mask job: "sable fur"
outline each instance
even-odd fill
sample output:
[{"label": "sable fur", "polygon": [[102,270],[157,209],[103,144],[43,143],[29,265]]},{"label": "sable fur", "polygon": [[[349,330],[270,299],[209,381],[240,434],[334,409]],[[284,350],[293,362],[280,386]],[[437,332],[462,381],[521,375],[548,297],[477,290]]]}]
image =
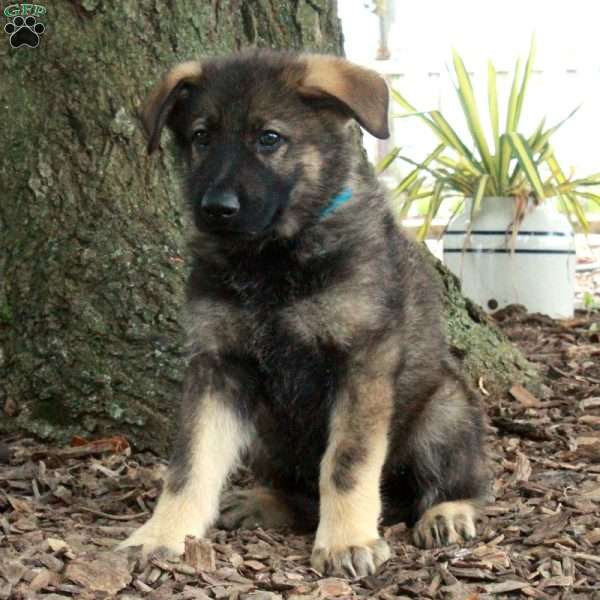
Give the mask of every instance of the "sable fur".
[{"label": "sable fur", "polygon": [[[465,382],[448,350],[441,320],[441,294],[419,250],[397,229],[377,180],[361,159],[349,126],[353,117],[379,137],[387,136],[387,89],[378,75],[337,58],[257,51],[173,69],[152,96],[145,116],[152,150],[156,147],[164,124],[171,129],[185,169],[184,194],[196,228],[191,240],[192,266],[187,288],[186,326],[191,359],[186,378],[180,427],[160,514],[178,497],[201,498],[198,477],[199,424],[208,416],[206,406],[223,405],[223,418],[240,436],[230,441],[231,459],[201,492],[218,497],[217,486],[247,447],[258,479],[265,485],[253,498],[243,494],[229,502],[222,521],[239,524],[260,517],[258,505],[286,507],[277,512],[298,527],[318,527],[312,565],[322,570],[362,575],[372,572],[390,553],[377,531],[378,520],[418,522],[416,540],[426,546],[473,536],[473,505],[485,495],[487,480],[482,451],[482,415],[478,400]],[[225,223],[211,222],[202,211],[203,198],[233,192],[240,201],[241,211]],[[165,517],[155,517],[126,543],[181,548],[166,530]],[[185,507],[181,517],[197,535],[204,534],[192,521],[216,519],[215,510]],[[323,219],[320,212],[345,187],[352,188],[353,199]],[[265,129],[283,133],[284,144],[266,152],[257,140]],[[193,132],[199,131],[210,144],[196,144]],[[446,536],[434,523],[447,516]],[[442,502],[442,514],[427,511]]]}]

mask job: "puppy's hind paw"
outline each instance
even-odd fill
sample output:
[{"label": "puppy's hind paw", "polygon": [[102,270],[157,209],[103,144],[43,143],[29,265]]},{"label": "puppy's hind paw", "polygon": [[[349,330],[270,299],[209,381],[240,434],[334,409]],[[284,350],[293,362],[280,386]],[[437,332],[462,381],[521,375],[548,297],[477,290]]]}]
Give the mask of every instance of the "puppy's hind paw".
[{"label": "puppy's hind paw", "polygon": [[258,487],[247,490],[239,490],[226,494],[221,504],[221,513],[217,525],[228,530],[239,528],[250,529],[261,527],[268,529],[279,529],[293,526],[294,522],[292,513],[280,497],[270,489],[263,487]]},{"label": "puppy's hind paw", "polygon": [[311,558],[311,564],[314,569],[323,574],[337,575],[345,577],[358,578],[374,574],[379,566],[389,559],[391,554],[389,546],[385,540],[380,538],[366,544],[335,549],[321,548],[314,548]]},{"label": "puppy's hind paw", "polygon": [[416,545],[423,548],[431,548],[463,542],[476,537],[476,529],[475,524],[476,512],[472,503],[468,501],[455,501],[453,502],[445,502],[435,505],[424,513],[415,526],[413,533],[413,538]]}]

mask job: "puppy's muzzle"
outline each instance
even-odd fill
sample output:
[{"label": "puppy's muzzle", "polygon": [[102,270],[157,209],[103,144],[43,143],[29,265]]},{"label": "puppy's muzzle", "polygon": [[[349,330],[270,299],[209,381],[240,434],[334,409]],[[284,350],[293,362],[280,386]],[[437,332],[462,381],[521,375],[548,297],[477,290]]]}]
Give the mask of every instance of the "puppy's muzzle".
[{"label": "puppy's muzzle", "polygon": [[209,218],[217,220],[226,220],[235,216],[240,211],[240,204],[238,196],[232,192],[214,192],[208,191],[201,201],[201,208],[203,213]]}]

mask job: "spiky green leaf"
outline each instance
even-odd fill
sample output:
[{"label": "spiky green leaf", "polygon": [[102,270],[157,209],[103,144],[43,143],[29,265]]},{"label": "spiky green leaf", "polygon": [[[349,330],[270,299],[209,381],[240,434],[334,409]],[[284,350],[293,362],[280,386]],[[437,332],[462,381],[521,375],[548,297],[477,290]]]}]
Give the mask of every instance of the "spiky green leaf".
[{"label": "spiky green leaf", "polygon": [[536,46],[535,33],[531,38],[530,48],[519,92],[517,97],[517,101],[514,118],[514,131],[518,128],[524,102],[526,91],[533,67],[534,59],[535,61]]},{"label": "spiky green leaf", "polygon": [[469,74],[461,58],[455,50],[453,50],[453,62],[457,80],[457,85],[456,89],[462,106],[466,121],[479,153],[488,173],[494,174],[496,170],[489,149],[479,115]]},{"label": "spiky green leaf", "polygon": [[436,110],[430,113],[432,119],[438,128],[441,141],[454,149],[464,161],[468,168],[472,174],[480,175],[482,171],[481,165],[477,163],[472,153],[459,137],[454,130],[440,112]]},{"label": "spiky green leaf", "polygon": [[375,170],[376,174],[379,175],[383,173],[397,157],[402,148],[398,147],[394,147],[391,151],[387,153],[381,161],[376,165]]},{"label": "spiky green leaf", "polygon": [[489,179],[489,175],[485,174],[479,180],[475,194],[473,198],[472,208],[471,212],[471,216],[478,212],[480,208],[482,200],[486,193],[486,189]]},{"label": "spiky green leaf", "polygon": [[496,156],[498,156],[500,152],[499,119],[497,90],[496,70],[491,61],[488,61],[488,99],[489,111]]},{"label": "spiky green leaf", "polygon": [[552,127],[545,131],[541,133],[535,143],[535,145],[531,145],[532,151],[537,152],[547,143],[551,136],[555,134],[558,129],[565,123],[569,120],[577,113],[581,106],[579,105],[573,110],[563,119],[558,123]]},{"label": "spiky green leaf", "polygon": [[390,91],[391,92],[392,98],[403,108],[410,113],[418,113],[418,110],[404,98],[405,97],[392,87]]},{"label": "spiky green leaf", "polygon": [[443,199],[442,195],[444,187],[442,181],[436,181],[429,206],[423,222],[417,233],[417,238],[420,242],[424,240],[431,225],[431,223],[438,211]]},{"label": "spiky green leaf", "polygon": [[518,101],[518,83],[520,78],[521,66],[519,58],[515,65],[515,69],[508,102],[506,118],[505,133],[502,137],[500,144],[500,153],[499,157],[500,164],[499,168],[500,178],[500,189],[503,190],[507,189],[509,185],[509,168],[512,155],[510,143],[506,134],[516,131],[515,126]]},{"label": "spiky green leaf", "polygon": [[518,162],[530,183],[538,199],[541,200],[545,197],[542,182],[537,168],[534,161],[531,150],[527,142],[523,136],[514,132],[507,133],[507,135]]}]

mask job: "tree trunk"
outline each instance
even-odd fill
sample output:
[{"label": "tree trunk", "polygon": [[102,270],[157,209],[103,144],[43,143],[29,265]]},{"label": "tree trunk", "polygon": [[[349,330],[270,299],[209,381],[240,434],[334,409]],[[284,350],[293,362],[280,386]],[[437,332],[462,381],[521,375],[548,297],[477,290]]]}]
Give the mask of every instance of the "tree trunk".
[{"label": "tree trunk", "polygon": [[526,384],[534,391],[539,391],[541,383],[538,372],[498,328],[482,309],[461,294],[459,281],[438,259],[432,258],[435,262],[436,271],[443,284],[445,316],[447,335],[454,353],[462,359],[464,367],[473,385],[490,393],[504,393],[515,383]]},{"label": "tree trunk", "polygon": [[[61,0],[48,5],[46,14],[37,18],[46,26],[38,48],[10,48],[7,35],[0,45],[3,160],[0,164],[0,404],[0,431],[25,429],[45,438],[62,441],[73,435],[125,434],[139,447],[163,453],[167,449],[178,402],[182,363],[178,317],[183,300],[184,261],[183,220],[177,175],[168,152],[148,159],[139,121],[140,104],[150,87],[168,66],[180,61],[254,45],[342,53],[342,38],[334,0],[235,0],[106,2],[101,0]],[[483,362],[490,371],[489,382],[512,376],[526,364],[497,333],[473,321],[459,293],[449,284],[450,332],[477,378]],[[478,327],[485,340],[497,340],[496,347],[471,342]],[[497,355],[506,348],[512,354],[505,360]]]}]

